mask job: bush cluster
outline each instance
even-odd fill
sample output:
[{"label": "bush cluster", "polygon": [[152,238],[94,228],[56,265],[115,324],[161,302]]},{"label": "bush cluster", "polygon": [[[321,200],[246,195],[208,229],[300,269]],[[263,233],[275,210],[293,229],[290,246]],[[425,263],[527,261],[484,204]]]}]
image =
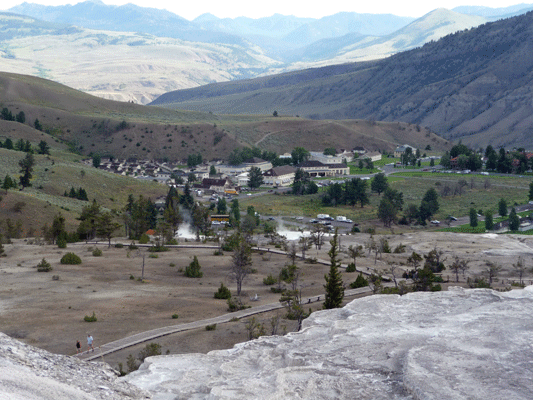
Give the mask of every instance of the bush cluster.
[{"label": "bush cluster", "polygon": [[61,264],[71,264],[69,265],[81,264],[82,262],[81,258],[75,254],[70,252],[68,253],[67,253],[60,259]]}]

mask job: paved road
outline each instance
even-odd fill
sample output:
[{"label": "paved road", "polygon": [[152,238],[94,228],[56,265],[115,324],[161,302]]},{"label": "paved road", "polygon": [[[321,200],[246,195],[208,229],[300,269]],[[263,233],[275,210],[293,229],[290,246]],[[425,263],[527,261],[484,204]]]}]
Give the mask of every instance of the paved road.
[{"label": "paved road", "polygon": [[[181,324],[159,328],[143,332],[108,343],[98,347],[94,352],[84,352],[78,356],[81,359],[88,361],[94,360],[117,351],[164,336],[176,333],[204,327],[208,325],[226,323],[236,318],[241,319],[257,314],[284,308],[279,302],[254,307],[247,309],[238,311],[207,319]],[[372,292],[368,286],[362,288],[346,290],[345,297],[349,297],[364,293]],[[309,297],[302,299],[302,304],[309,304],[325,300],[323,293],[322,295]]]}]

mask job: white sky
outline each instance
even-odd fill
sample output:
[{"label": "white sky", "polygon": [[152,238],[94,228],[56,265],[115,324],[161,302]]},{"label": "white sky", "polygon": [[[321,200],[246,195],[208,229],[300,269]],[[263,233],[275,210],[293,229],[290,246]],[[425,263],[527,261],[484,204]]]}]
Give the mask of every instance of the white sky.
[{"label": "white sky", "polygon": [[[272,15],[276,13],[301,17],[319,18],[341,12],[347,12],[393,14],[401,16],[419,17],[437,8],[445,8],[450,9],[462,5],[477,5],[496,8],[508,6],[521,3],[511,0],[439,0],[435,1],[419,0],[408,0],[404,2],[389,0],[378,0],[358,2],[343,0],[330,0],[325,2],[309,0],[304,1],[298,0],[268,0],[257,3],[253,0],[213,0],[199,1],[153,0],[103,0],[106,5],[122,5],[128,3],[132,3],[142,7],[151,7],[170,11],[190,21],[200,15],[208,12],[220,18],[244,16],[252,18],[258,18]],[[52,5],[77,4],[78,0],[25,0],[29,3]],[[5,10],[23,2],[14,2],[7,0],[0,0],[0,9]]]}]

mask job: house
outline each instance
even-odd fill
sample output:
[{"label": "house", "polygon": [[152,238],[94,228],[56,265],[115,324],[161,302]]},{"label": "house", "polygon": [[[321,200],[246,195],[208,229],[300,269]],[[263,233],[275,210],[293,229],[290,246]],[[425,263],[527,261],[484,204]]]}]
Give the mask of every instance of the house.
[{"label": "house", "polygon": [[199,183],[195,183],[194,186],[195,189],[201,189],[208,190],[219,193],[224,193],[226,189],[230,189],[232,186],[230,182],[226,179],[219,179],[205,178]]},{"label": "house", "polygon": [[264,185],[273,186],[290,186],[294,181],[296,169],[295,167],[287,165],[282,166],[274,167],[267,171],[263,175],[263,181]]},{"label": "house", "polygon": [[357,146],[353,148],[353,153],[355,153],[360,154],[358,155],[364,154],[366,153],[366,149],[363,147],[361,146]]},{"label": "house", "polygon": [[409,148],[410,148],[413,154],[416,152],[416,148],[406,144],[400,146],[399,147],[398,145],[394,151],[394,156],[395,158],[399,158],[404,154],[408,147]]},{"label": "house", "polygon": [[360,159],[370,158],[371,161],[374,162],[378,161],[382,159],[382,157],[381,153],[377,152],[369,152],[360,157]]}]

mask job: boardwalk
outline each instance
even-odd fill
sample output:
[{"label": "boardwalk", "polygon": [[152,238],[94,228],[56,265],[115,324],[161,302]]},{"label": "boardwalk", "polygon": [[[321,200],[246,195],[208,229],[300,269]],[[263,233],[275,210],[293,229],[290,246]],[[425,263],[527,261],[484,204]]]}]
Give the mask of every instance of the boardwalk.
[{"label": "boardwalk", "polygon": [[[204,327],[208,325],[225,323],[230,321],[235,318],[239,319],[248,317],[257,314],[275,310],[284,307],[279,303],[271,303],[242,310],[207,319],[159,328],[143,332],[111,342],[98,347],[95,351],[90,353],[84,352],[78,356],[82,360],[90,361],[135,345],[142,343],[164,336],[176,333]],[[368,287],[346,290],[345,297],[349,297],[365,293],[370,293],[371,289]],[[307,304],[324,301],[324,294],[318,296],[314,296],[302,299],[302,304]]]}]

